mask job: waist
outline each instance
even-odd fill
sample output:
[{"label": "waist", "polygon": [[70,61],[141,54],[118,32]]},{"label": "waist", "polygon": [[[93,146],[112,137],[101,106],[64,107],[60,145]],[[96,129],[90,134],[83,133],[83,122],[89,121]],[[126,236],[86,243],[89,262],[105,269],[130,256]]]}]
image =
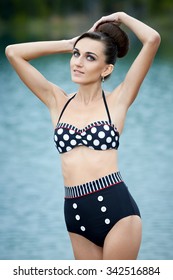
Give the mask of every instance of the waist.
[{"label": "waist", "polygon": [[119,171],[116,172],[111,174],[110,174],[93,181],[87,182],[83,184],[69,187],[70,186],[65,186],[65,198],[76,198],[84,196],[101,190],[112,186],[121,182],[123,182],[123,181],[122,177]]},{"label": "waist", "polygon": [[72,151],[61,156],[62,164],[62,170],[64,181],[64,186],[73,186],[80,185],[86,182],[89,182],[102,177],[108,174],[111,174],[119,170],[118,163],[117,151],[113,150],[105,151],[94,151],[84,147],[82,148],[76,148],[76,151]]}]

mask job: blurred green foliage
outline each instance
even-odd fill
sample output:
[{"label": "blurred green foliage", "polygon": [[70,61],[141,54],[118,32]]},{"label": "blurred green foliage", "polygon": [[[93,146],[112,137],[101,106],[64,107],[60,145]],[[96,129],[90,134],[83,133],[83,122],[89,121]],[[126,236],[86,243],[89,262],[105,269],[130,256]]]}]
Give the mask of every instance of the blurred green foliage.
[{"label": "blurred green foliage", "polygon": [[32,40],[44,40],[66,38],[77,35],[86,30],[101,16],[118,11],[124,11],[137,18],[144,21],[159,31],[163,40],[169,43],[172,49],[173,43],[173,38],[172,34],[173,30],[173,0],[102,0],[31,0],[27,1],[23,0],[0,0],[0,33],[1,45],[13,42],[27,41]]}]

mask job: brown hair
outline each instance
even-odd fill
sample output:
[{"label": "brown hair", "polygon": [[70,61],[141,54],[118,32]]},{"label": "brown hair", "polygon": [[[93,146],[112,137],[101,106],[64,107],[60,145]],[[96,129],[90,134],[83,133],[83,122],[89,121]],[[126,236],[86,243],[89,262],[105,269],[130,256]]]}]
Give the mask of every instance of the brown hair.
[{"label": "brown hair", "polygon": [[88,38],[99,41],[103,42],[105,46],[105,50],[106,62],[108,64],[115,64],[117,57],[120,58],[124,57],[127,53],[129,48],[129,40],[127,35],[119,26],[114,23],[103,23],[98,26],[94,32],[88,32],[83,34],[79,37],[75,43],[75,45],[76,45],[78,41],[84,38]]}]

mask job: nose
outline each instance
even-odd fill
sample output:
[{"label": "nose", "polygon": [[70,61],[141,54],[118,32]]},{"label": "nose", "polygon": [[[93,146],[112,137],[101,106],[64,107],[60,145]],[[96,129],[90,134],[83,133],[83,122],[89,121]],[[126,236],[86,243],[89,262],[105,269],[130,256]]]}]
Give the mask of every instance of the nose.
[{"label": "nose", "polygon": [[82,56],[80,56],[76,58],[75,61],[75,65],[79,67],[82,67],[83,65],[83,60]]}]

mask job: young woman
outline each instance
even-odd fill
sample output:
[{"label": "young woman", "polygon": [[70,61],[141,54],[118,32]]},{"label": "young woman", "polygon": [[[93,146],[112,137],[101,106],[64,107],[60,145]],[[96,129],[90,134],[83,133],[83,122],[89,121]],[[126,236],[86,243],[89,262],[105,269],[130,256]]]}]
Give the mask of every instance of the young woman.
[{"label": "young woman", "polygon": [[[122,132],[127,111],[137,95],[142,82],[146,75],[151,65],[160,43],[160,37],[157,32],[145,24],[123,12],[118,12],[107,16],[103,17],[94,24],[90,31],[79,37],[68,40],[45,42],[39,42],[11,45],[6,48],[6,54],[10,62],[22,80],[27,86],[49,109],[54,129],[54,139],[62,161],[62,170],[65,187],[65,220],[72,244],[75,259],[136,259],[140,248],[142,230],[140,214],[138,207],[127,188],[119,172],[117,154],[120,136]],[[72,81],[80,85],[76,94],[68,94],[56,85],[51,83],[29,63],[30,60],[46,55],[58,53],[72,53],[70,64]],[[127,53],[129,43],[127,35],[118,27],[121,23],[130,29],[138,38],[143,46],[126,75],[124,80],[111,93],[105,93],[102,89],[102,81],[111,75],[117,57],[122,57]]]}]

